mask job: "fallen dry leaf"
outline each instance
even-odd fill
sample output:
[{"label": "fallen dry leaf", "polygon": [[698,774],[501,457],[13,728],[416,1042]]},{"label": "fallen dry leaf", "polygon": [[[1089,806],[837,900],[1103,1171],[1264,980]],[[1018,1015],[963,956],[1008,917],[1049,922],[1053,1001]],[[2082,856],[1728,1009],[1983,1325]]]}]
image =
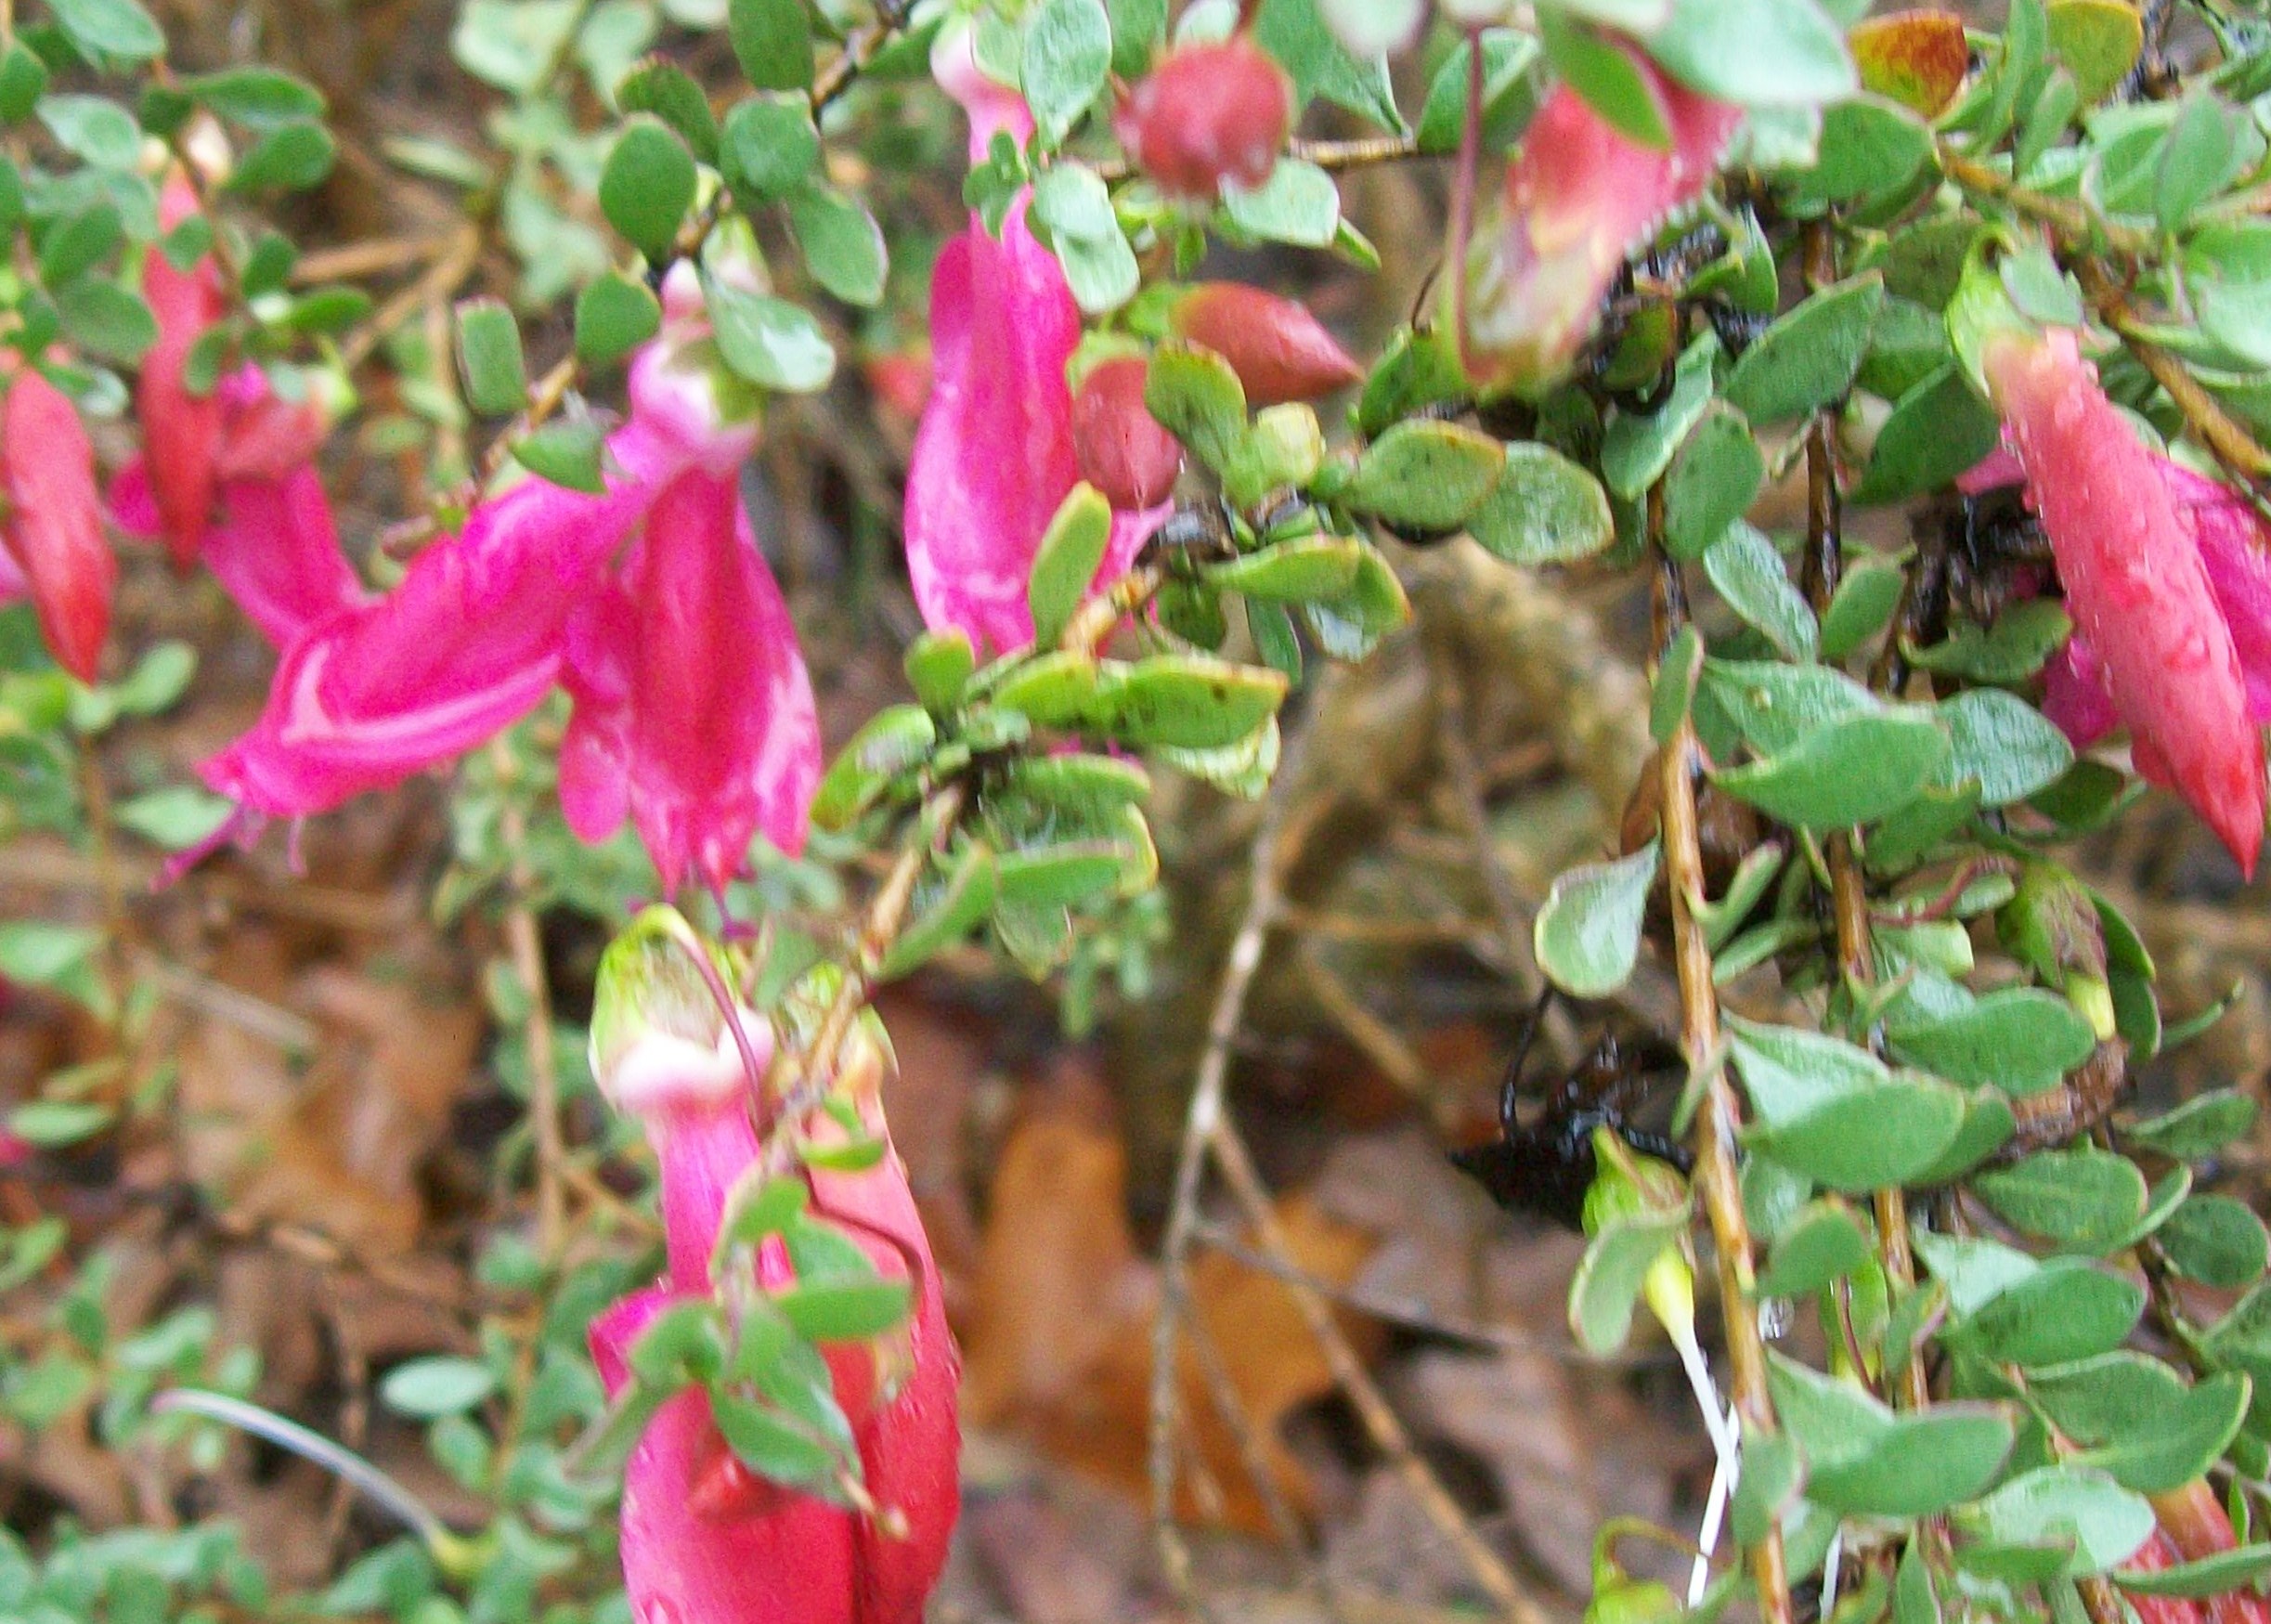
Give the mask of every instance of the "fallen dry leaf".
[{"label": "fallen dry leaf", "polygon": [[[998,1162],[966,1346],[964,1409],[967,1423],[1025,1437],[1050,1458],[1142,1497],[1148,1494],[1147,1444],[1152,1329],[1161,1291],[1158,1270],[1135,1249],[1124,1208],[1127,1159],[1095,1084],[1058,1083],[1012,1132]],[[1215,1254],[1194,1256],[1190,1276],[1193,1320],[1214,1345],[1288,1501],[1305,1514],[1316,1503],[1308,1475],[1279,1434],[1288,1413],[1331,1390],[1332,1377],[1283,1283]],[[1184,1410],[1197,1458],[1222,1490],[1221,1519],[1241,1531],[1268,1532],[1265,1504],[1244,1474],[1235,1436],[1213,1408],[1195,1357],[1187,1348],[1181,1373]],[[1278,1203],[1293,1264],[1335,1286],[1345,1283],[1369,1256],[1374,1240],[1297,1195]]]}]

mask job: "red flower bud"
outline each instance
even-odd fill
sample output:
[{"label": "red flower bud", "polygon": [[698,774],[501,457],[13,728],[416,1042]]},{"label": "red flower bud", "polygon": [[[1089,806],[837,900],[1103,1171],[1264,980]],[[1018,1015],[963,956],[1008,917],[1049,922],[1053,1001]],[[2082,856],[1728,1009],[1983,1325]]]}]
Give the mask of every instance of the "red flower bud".
[{"label": "red flower bud", "polygon": [[1227,41],[1183,46],[1165,57],[1148,76],[1123,95],[1114,119],[1115,131],[1134,163],[1172,196],[1212,201],[1226,180],[1251,189],[1269,178],[1291,126],[1291,84],[1275,60],[1243,33]]},{"label": "red flower bud", "polygon": [[[176,269],[154,245],[144,256],[143,292],[156,320],[159,339],[144,357],[136,386],[136,414],[144,435],[149,481],[176,567],[186,571],[195,561],[208,531],[220,478],[217,463],[223,429],[223,404],[214,391],[192,395],[184,379],[188,355],[202,333],[227,309],[217,273],[210,258],[201,258],[188,271]],[[169,230],[198,213],[198,198],[187,179],[175,174],[163,188],[159,223]]]},{"label": "red flower bud", "polygon": [[1359,380],[1363,370],[1304,305],[1237,282],[1213,282],[1200,285],[1176,302],[1170,315],[1170,328],[1178,336],[1215,352],[1229,363],[1242,383],[1250,405],[1258,408],[1318,397]]},{"label": "red flower bud", "polygon": [[2133,759],[2143,776],[2181,792],[2251,876],[2264,835],[2266,765],[2261,735],[2249,715],[2246,683],[2233,633],[2217,599],[2200,546],[2185,527],[2155,461],[2100,388],[2070,330],[2053,329],[2035,335],[1998,331],[1981,346],[1981,370],[2027,480],[2028,495],[2048,537],[2076,629],[2096,656],[2113,711],[2131,730]]},{"label": "red flower bud", "polygon": [[[2204,1624],[2204,1615],[2199,1601],[2124,1592],[2125,1597],[2135,1610],[2140,1624]],[[2153,1573],[2176,1566],[2181,1558],[2165,1530],[2156,1528],[2152,1536],[2121,1566],[2120,1573]]]},{"label": "red flower bud", "polygon": [[[2236,1549],[2238,1541],[2224,1505],[2205,1479],[2196,1478],[2175,1490],[2149,1497],[2161,1529],[2177,1556],[2189,1563]],[[2271,1604],[2252,1590],[2236,1589],[2205,1599],[2204,1612],[2211,1624],[2271,1624]],[[2147,1567],[2145,1560],[2132,1559],[2131,1566]],[[2148,1541],[2145,1551],[2150,1551],[2155,1541]],[[2155,1624],[2148,1616],[2145,1624]]]},{"label": "red flower bud", "polygon": [[1181,444],[1151,416],[1144,402],[1148,365],[1139,356],[1109,358],[1091,370],[1073,400],[1071,423],[1074,452],[1082,476],[1099,490],[1114,509],[1145,509],[1164,500],[1171,491],[1184,461]]},{"label": "red flower bud", "polygon": [[0,487],[8,506],[0,539],[28,584],[45,642],[58,662],[83,681],[94,682],[109,624],[117,565],[103,533],[92,448],[76,410],[70,400],[35,370],[26,366],[11,381],[0,417]]}]

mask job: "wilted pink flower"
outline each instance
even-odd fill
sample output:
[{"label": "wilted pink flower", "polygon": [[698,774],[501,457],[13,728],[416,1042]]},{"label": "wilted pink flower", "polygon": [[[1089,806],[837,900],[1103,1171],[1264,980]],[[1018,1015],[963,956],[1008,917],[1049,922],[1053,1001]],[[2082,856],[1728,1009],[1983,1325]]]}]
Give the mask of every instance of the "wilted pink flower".
[{"label": "wilted pink flower", "polygon": [[95,681],[110,617],[117,565],[103,532],[91,443],[71,402],[29,365],[18,367],[0,411],[0,493],[7,504],[0,525],[0,540],[37,614],[45,641],[58,663],[85,682]]},{"label": "wilted pink flower", "polygon": [[[162,522],[162,534],[177,567],[186,570],[194,563],[203,543],[218,486],[217,452],[222,433],[222,404],[216,393],[192,395],[185,381],[185,366],[201,333],[224,316],[226,305],[217,271],[209,257],[201,257],[187,271],[177,269],[155,244],[144,255],[143,293],[157,322],[158,339],[144,357],[136,385],[136,414],[144,436],[149,489]],[[169,232],[199,213],[199,198],[186,176],[177,172],[168,177],[161,193],[160,226]]]},{"label": "wilted pink flower", "polygon": [[531,479],[474,508],[462,532],[421,552],[397,588],[305,625],[286,647],[265,714],[253,730],[200,769],[209,783],[254,815],[303,817],[448,762],[526,714],[562,676],[572,645],[578,715],[562,764],[563,802],[577,833],[595,839],[633,815],[668,888],[694,869],[717,886],[737,870],[757,828],[786,851],[800,850],[821,749],[809,683],[783,604],[739,507],[733,475],[756,442],[753,427],[721,422],[707,375],[684,355],[696,330],[681,318],[633,362],[630,420],[608,438],[606,489],[591,495]]},{"label": "wilted pink flower", "polygon": [[1464,353],[1478,383],[1495,390],[1548,384],[1563,373],[1596,324],[1600,306],[1626,257],[1645,243],[1667,214],[1702,194],[1741,118],[1741,110],[1693,91],[1668,78],[1637,48],[1618,43],[1653,97],[1671,140],[1659,151],[1615,131],[1567,83],[1555,88],[1525,134],[1520,152],[1510,165],[1497,215],[1478,223],[1466,256]]},{"label": "wilted pink flower", "polygon": [[[960,630],[977,644],[1006,650],[1031,643],[1034,631],[1026,598],[1032,563],[1048,522],[1079,478],[1066,369],[1080,337],[1080,315],[1058,261],[1032,235],[1026,223],[1026,196],[1012,204],[998,242],[978,222],[946,245],[936,263],[930,298],[934,384],[912,448],[903,526],[912,584],[927,624],[936,630]],[[1023,104],[967,64],[967,36],[948,33],[933,50],[934,70],[970,112],[974,153],[993,129],[1031,130]],[[1118,513],[1097,579],[1108,582],[1124,572],[1162,513]]]},{"label": "wilted pink flower", "polygon": [[[621,1553],[633,1615],[644,1624],[916,1624],[943,1564],[958,1502],[957,1358],[945,1322],[939,1278],[899,1157],[889,1151],[881,1163],[859,1174],[807,1172],[811,1215],[856,1240],[883,1278],[910,1280],[915,1297],[912,1324],[883,1345],[842,1344],[824,1347],[835,1397],[850,1423],[872,1516],[756,1475],[737,1459],[716,1428],[707,1395],[697,1388],[672,1397],[651,1420],[628,1463],[622,1503]],[[613,1058],[595,1053],[594,1065],[612,1100],[642,1117],[657,1155],[668,1259],[666,1280],[619,1301],[591,1327],[592,1353],[610,1395],[628,1382],[627,1353],[640,1332],[671,1303],[710,1295],[709,1264],[730,1190],[760,1156],[742,1061],[728,1032],[713,1046],[649,1032]],[[881,1059],[863,1036],[849,1048],[838,1085],[877,1137],[885,1132],[876,1093]],[[793,1284],[796,1273],[777,1235],[759,1251],[756,1285],[770,1292]],[[742,1021],[761,1063],[772,1050],[765,1024],[749,1015]]]},{"label": "wilted pink flower", "polygon": [[1228,39],[1183,45],[1167,53],[1145,78],[1122,95],[1113,120],[1114,130],[1133,162],[1170,196],[1211,202],[1226,182],[1249,189],[1262,186],[1273,173],[1291,129],[1293,111],[1291,84],[1282,67],[1249,35],[1241,32]]},{"label": "wilted pink flower", "polygon": [[[2152,456],[2103,393],[2070,329],[2034,334],[1997,331],[1981,344],[1980,366],[2054,553],[2078,637],[2050,678],[2049,710],[2069,730],[2086,739],[2116,719],[2129,726],[2135,766],[2147,779],[2179,790],[2251,875],[2262,842],[2266,794],[2263,738],[2251,716],[2251,694],[2271,671],[2271,572],[2256,546],[2252,519],[2229,494]],[[2257,677],[2244,675],[2236,631],[2245,637]],[[2090,703],[2093,688],[2105,697],[2103,710]]]}]

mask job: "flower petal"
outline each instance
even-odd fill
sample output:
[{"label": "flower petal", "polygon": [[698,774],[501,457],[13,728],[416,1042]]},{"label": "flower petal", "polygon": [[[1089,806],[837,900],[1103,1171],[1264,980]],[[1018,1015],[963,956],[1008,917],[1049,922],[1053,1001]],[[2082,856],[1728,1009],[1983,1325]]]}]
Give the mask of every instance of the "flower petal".
[{"label": "flower petal", "polygon": [[[201,258],[188,271],[177,269],[155,245],[144,254],[142,292],[157,324],[158,339],[144,357],[136,384],[136,417],[142,429],[148,478],[176,566],[187,570],[203,543],[218,486],[217,458],[223,427],[223,404],[215,392],[193,396],[185,383],[185,364],[200,335],[224,314],[226,306],[216,271],[210,258]],[[198,198],[187,179],[177,173],[168,178],[162,194],[160,223],[168,231],[199,212]]]},{"label": "flower petal", "polygon": [[1078,311],[1057,260],[1031,236],[1021,201],[1012,209],[998,243],[976,225],[946,246],[936,266],[931,295],[935,386],[915,439],[907,483],[905,530],[911,579],[927,624],[934,630],[962,630],[977,643],[1006,650],[1031,642],[1033,629],[1026,598],[1032,561],[1047,523],[1079,476],[1070,430],[1071,402],[1064,370],[1081,332]]},{"label": "flower petal", "polygon": [[282,646],[320,623],[370,599],[340,549],[328,496],[318,473],[305,464],[282,478],[233,480],[222,487],[223,521],[207,533],[204,559],[225,589],[272,643]]}]

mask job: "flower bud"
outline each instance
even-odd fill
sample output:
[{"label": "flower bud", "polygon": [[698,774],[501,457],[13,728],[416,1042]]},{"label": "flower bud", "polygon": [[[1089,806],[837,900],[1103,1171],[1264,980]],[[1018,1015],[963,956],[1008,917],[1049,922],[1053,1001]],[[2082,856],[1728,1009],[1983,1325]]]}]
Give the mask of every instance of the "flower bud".
[{"label": "flower bud", "polygon": [[1144,402],[1148,363],[1138,356],[1110,357],[1092,369],[1072,399],[1071,425],[1073,448],[1082,476],[1098,489],[1114,509],[1144,509],[1163,500],[1172,490],[1184,461],[1180,442],[1152,417]]},{"label": "flower bud", "polygon": [[1291,84],[1274,59],[1249,37],[1241,33],[1226,41],[1186,45],[1164,57],[1150,74],[1123,96],[1113,127],[1134,163],[1171,196],[1202,201],[1213,200],[1226,181],[1252,189],[1269,178],[1291,127]]},{"label": "flower bud", "polygon": [[[705,953],[722,987],[729,968],[714,949],[700,942],[676,909],[649,907],[607,949],[601,961],[590,1033],[590,1067],[603,1093],[618,1111],[643,1117],[664,1111],[702,1111],[722,1107],[746,1085],[746,1067],[733,1033],[727,1028],[714,987],[692,955]],[[770,1031],[756,1015],[742,1009],[739,1023],[762,1060],[772,1047]]]},{"label": "flower bud", "polygon": [[1304,305],[1236,282],[1213,282],[1200,285],[1174,303],[1168,320],[1174,334],[1221,355],[1238,375],[1251,407],[1261,408],[1296,400],[1312,400],[1358,381],[1364,372]]},{"label": "flower bud", "polygon": [[11,380],[0,416],[0,492],[7,503],[0,540],[25,579],[47,647],[60,665],[85,682],[95,680],[109,623],[118,566],[103,534],[91,444],[72,402],[27,365]]}]

